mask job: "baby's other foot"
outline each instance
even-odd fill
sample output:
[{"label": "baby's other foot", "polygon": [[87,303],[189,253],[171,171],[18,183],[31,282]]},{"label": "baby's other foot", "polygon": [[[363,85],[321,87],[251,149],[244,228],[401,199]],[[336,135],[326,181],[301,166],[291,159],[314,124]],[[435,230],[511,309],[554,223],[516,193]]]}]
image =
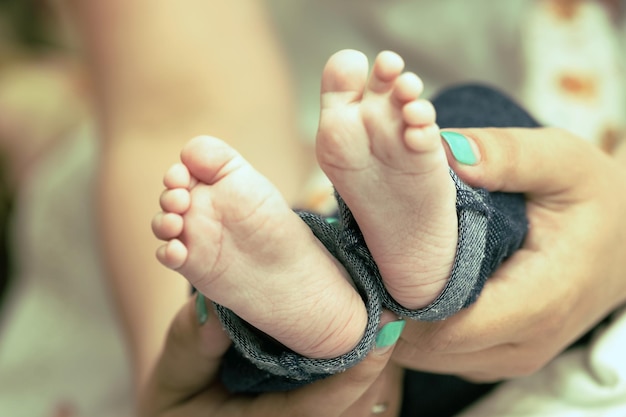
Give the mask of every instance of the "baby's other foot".
[{"label": "baby's other foot", "polygon": [[193,139],[185,146],[181,154],[182,163],[172,166],[164,178],[165,189],[160,201],[163,212],[154,217],[152,225],[155,235],[166,242],[156,253],[161,264],[178,271],[199,291],[216,302],[232,310],[243,319],[298,353],[315,358],[332,358],[348,352],[362,339],[367,319],[364,303],[351,284],[344,269],[314,236],[309,228],[289,207],[276,188],[255,170],[235,151],[219,139],[204,136]]},{"label": "baby's other foot", "polygon": [[423,307],[431,303],[443,289],[450,274],[457,243],[456,191],[449,173],[446,156],[435,120],[435,112],[431,103],[419,98],[423,87],[421,80],[413,73],[404,72],[404,61],[396,54],[388,51],[378,54],[369,78],[367,58],[357,51],[347,50],[338,52],[330,58],[324,70],[322,84],[320,125],[317,137],[317,156],[321,166],[354,215],[390,294],[404,307],[412,309]]}]

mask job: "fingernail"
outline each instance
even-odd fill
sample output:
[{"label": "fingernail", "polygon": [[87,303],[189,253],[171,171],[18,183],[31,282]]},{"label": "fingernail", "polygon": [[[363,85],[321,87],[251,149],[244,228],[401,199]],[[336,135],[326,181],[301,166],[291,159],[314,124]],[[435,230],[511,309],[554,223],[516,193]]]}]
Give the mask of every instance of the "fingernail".
[{"label": "fingernail", "polygon": [[329,217],[325,219],[326,222],[331,225],[337,228],[340,226],[339,219],[338,219],[334,217]]},{"label": "fingernail", "polygon": [[439,133],[446,142],[451,150],[453,156],[459,163],[467,165],[474,165],[478,162],[478,158],[470,141],[467,137],[459,133],[450,131],[443,131]]},{"label": "fingernail", "polygon": [[391,347],[397,342],[406,324],[405,320],[399,320],[392,322],[388,323],[381,328],[376,336],[375,347],[379,350]]},{"label": "fingernail", "polygon": [[209,315],[207,307],[205,298],[202,294],[198,292],[196,296],[195,306],[196,310],[197,319],[200,325],[205,324],[209,317]]}]

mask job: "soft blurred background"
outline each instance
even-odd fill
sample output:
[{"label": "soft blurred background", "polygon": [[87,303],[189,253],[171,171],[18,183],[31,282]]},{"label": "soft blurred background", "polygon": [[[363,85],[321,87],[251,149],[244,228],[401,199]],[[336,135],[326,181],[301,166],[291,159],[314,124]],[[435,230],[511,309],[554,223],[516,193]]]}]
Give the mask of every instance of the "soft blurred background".
[{"label": "soft blurred background", "polygon": [[[82,60],[81,45],[62,1],[0,0],[0,250],[0,417],[122,416],[132,414],[133,388],[130,356],[105,272],[96,217],[97,170],[99,155],[98,114],[92,109],[94,90],[89,71]],[[415,0],[268,0],[267,5],[279,47],[292,74],[300,139],[312,141],[317,125],[319,79],[324,62],[334,52],[343,48],[361,49],[372,59],[380,49],[393,49],[405,57],[408,68],[423,77],[427,96],[453,83],[476,82],[492,84],[514,96],[543,123],[569,129],[610,153],[626,132],[626,92],[624,78],[626,27],[620,0]],[[327,181],[316,170],[305,185],[304,206],[324,212],[332,207]],[[155,38],[144,47],[158,49],[167,39]],[[166,87],[156,99],[167,105],[169,94]],[[178,91],[178,85],[170,85],[172,94]]]},{"label": "soft blurred background", "polygon": [[9,262],[2,265],[3,291],[0,308],[0,416],[19,416],[128,415],[132,396],[132,386],[126,350],[100,264],[94,217],[94,196],[97,153],[89,101],[89,94],[84,68],[57,6],[47,1],[25,1],[1,0],[0,5],[0,147],[2,166],[2,216],[4,245]]}]

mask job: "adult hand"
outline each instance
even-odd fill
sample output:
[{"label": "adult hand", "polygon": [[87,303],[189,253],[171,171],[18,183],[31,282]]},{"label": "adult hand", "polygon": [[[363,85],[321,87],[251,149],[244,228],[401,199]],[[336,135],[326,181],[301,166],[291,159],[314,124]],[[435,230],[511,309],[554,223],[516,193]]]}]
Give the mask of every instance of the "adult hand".
[{"label": "adult hand", "polygon": [[374,351],[360,364],[345,372],[292,391],[249,396],[229,394],[219,383],[218,372],[222,357],[231,343],[213,312],[201,326],[196,317],[194,302],[190,300],[176,317],[172,325],[161,357],[140,396],[139,415],[143,417],[174,416],[192,417],[196,416],[213,417],[245,416],[250,417],[310,416],[343,417],[372,415],[372,410],[381,410],[376,416],[396,416],[399,411],[402,379],[402,370],[392,363],[388,363],[393,349],[389,348]]},{"label": "adult hand", "polygon": [[527,196],[530,230],[523,247],[504,263],[489,280],[477,302],[471,307],[444,321],[431,323],[409,322],[394,352],[394,361],[408,368],[459,375],[475,381],[491,381],[530,374],[538,370],[594,325],[626,300],[626,258],[624,252],[626,238],[626,170],[610,157],[589,144],[562,130],[547,129],[464,129],[456,131],[467,136],[479,159],[476,165],[461,165],[449,154],[452,168],[469,184],[495,191],[522,192]]}]

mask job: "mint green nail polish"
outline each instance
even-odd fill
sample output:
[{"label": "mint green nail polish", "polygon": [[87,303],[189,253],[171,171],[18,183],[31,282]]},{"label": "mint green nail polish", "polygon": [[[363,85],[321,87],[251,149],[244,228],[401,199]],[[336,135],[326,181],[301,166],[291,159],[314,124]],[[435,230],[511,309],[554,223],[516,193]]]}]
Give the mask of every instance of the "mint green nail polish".
[{"label": "mint green nail polish", "polygon": [[395,344],[399,338],[406,324],[405,320],[399,320],[392,322],[388,323],[380,329],[377,335],[375,343],[377,349],[389,347]]},{"label": "mint green nail polish", "polygon": [[200,325],[205,324],[209,317],[209,315],[207,307],[205,298],[202,294],[198,292],[196,298],[195,305],[197,318]]},{"label": "mint green nail polish", "polygon": [[329,217],[324,220],[327,222],[327,223],[332,225],[337,228],[340,226],[339,219],[338,219],[334,217]]},{"label": "mint green nail polish", "polygon": [[474,165],[479,161],[467,137],[459,133],[450,131],[442,131],[440,134],[442,138],[446,141],[455,159],[460,163],[467,165]]}]

